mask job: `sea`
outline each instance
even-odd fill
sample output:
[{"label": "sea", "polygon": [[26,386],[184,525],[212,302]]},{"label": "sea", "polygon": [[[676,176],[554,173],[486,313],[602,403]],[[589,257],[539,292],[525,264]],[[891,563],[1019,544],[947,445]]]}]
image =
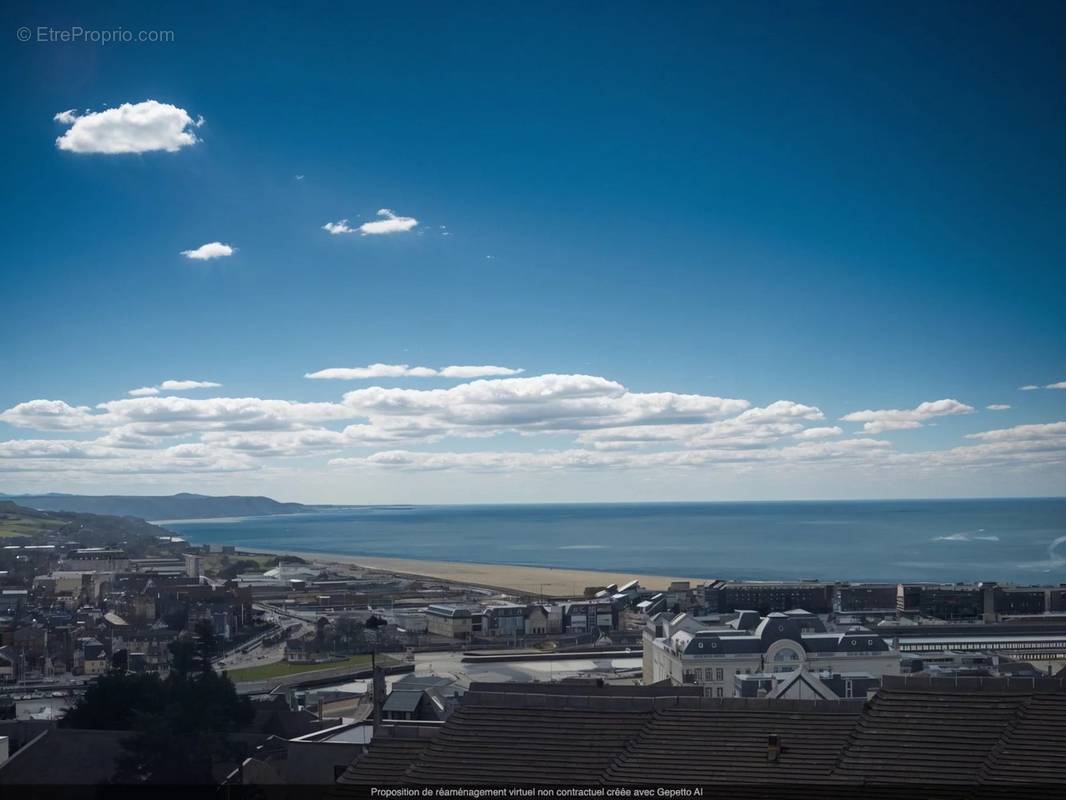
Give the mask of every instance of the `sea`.
[{"label": "sea", "polygon": [[323,507],[307,513],[261,517],[174,521],[162,523],[194,544],[215,543],[241,547],[334,554],[647,573],[691,577],[759,580],[796,579],[875,581],[992,581],[1021,584],[1066,583],[1066,498],[1019,499],[589,504],[390,506]]}]

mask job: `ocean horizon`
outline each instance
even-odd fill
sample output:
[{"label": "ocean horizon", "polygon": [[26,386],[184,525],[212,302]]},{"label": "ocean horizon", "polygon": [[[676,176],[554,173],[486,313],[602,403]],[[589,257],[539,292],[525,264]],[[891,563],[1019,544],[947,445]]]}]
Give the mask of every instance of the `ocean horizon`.
[{"label": "ocean horizon", "polygon": [[194,544],[232,544],[238,547],[472,563],[637,572],[694,577],[760,580],[799,579],[875,581],[996,581],[1022,584],[1066,582],[1066,498],[695,502],[320,506],[305,514],[162,522]]}]

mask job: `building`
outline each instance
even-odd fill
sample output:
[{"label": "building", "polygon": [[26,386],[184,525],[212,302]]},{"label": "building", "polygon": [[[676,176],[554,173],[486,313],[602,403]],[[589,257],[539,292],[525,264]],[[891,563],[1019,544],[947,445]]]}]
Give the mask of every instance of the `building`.
[{"label": "building", "polygon": [[108,671],[108,657],[105,645],[93,638],[80,638],[74,654],[74,673],[88,676],[99,675]]},{"label": "building", "polygon": [[805,670],[797,670],[792,672],[776,674],[736,674],[734,684],[734,696],[745,698],[792,699],[799,700],[835,700],[865,698],[871,692],[880,687],[881,680],[865,672],[812,672]]},{"label": "building", "polygon": [[523,605],[511,604],[486,606],[485,614],[487,633],[491,635],[507,637],[524,635],[526,631],[526,625],[527,607]]},{"label": "building", "polygon": [[738,582],[714,581],[704,588],[705,607],[709,613],[733,612],[750,608],[764,615],[773,612],[783,612],[791,609],[802,608],[816,614],[829,614],[833,609],[834,585],[815,581],[787,582]]},{"label": "building", "polygon": [[183,557],[185,564],[185,573],[187,577],[199,579],[203,576],[203,555],[195,553],[185,553]]},{"label": "building", "polygon": [[619,610],[616,603],[609,598],[574,602],[566,604],[564,610],[564,633],[607,633],[618,629],[619,617]]},{"label": "building", "polygon": [[17,656],[14,647],[10,646],[0,646],[0,682],[11,681],[15,680],[16,676],[16,670]]},{"label": "building", "polygon": [[79,548],[67,552],[62,561],[62,570],[74,571],[121,572],[128,568],[129,558],[124,550],[112,548]]},{"label": "building", "polygon": [[848,614],[855,613],[886,614],[893,614],[897,612],[898,584],[844,584],[837,589],[837,612]]},{"label": "building", "polygon": [[530,634],[547,634],[549,618],[548,613],[542,605],[533,605],[528,608],[528,612],[526,618],[526,632]]},{"label": "building", "polygon": [[945,620],[982,620],[994,616],[994,603],[993,586],[978,584],[899,584],[897,590],[897,610],[900,614],[930,617]]},{"label": "building", "polygon": [[427,633],[453,639],[467,639],[474,635],[480,635],[483,627],[483,613],[479,607],[442,604],[436,604],[428,606],[426,613]]},{"label": "building", "polygon": [[650,620],[644,631],[644,682],[651,683],[667,680],[676,685],[691,684],[702,686],[707,696],[724,697],[733,695],[736,689],[736,676],[746,674],[778,674],[800,670],[815,671],[864,672],[876,677],[900,674],[900,655],[878,635],[864,628],[853,627],[844,632],[819,632],[807,612],[792,614],[774,612],[761,619],[753,629],[743,628],[744,614],[733,625],[708,628],[685,613],[667,621],[662,614]]}]

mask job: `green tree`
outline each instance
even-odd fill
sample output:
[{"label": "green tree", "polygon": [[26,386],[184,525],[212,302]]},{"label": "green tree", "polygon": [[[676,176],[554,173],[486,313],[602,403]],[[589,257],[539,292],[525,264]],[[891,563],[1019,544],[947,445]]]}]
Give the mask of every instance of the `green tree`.
[{"label": "green tree", "polygon": [[118,782],[164,784],[215,783],[213,771],[217,763],[237,761],[243,754],[228,734],[247,724],[254,716],[250,701],[237,695],[234,685],[227,677],[216,673],[185,675],[173,671],[165,681],[154,675],[103,675],[84,695],[61,723],[64,727],[135,731],[123,743],[125,750],[116,763]]},{"label": "green tree", "polygon": [[244,755],[240,747],[226,735],[251,721],[254,714],[249,699],[238,697],[232,682],[225,676],[213,672],[186,679],[167,679],[167,701],[161,712],[135,714],[134,727],[138,734],[122,742],[127,752],[118,758],[116,778],[125,783],[178,784],[213,784],[217,782],[213,772],[216,763],[237,761]]},{"label": "green tree", "polygon": [[91,684],[85,693],[67,713],[59,724],[63,727],[104,730],[128,730],[133,725],[135,713],[160,713],[166,704],[166,691],[157,674],[129,675],[118,672],[101,676]]},{"label": "green tree", "polygon": [[194,667],[196,652],[196,645],[189,637],[187,633],[183,633],[176,639],[168,644],[168,649],[171,655],[171,668],[178,676],[183,678],[189,675]]},{"label": "green tree", "polygon": [[212,673],[212,660],[219,649],[218,640],[215,633],[213,624],[210,619],[200,619],[194,627],[195,649],[200,662],[201,673],[206,674]]}]

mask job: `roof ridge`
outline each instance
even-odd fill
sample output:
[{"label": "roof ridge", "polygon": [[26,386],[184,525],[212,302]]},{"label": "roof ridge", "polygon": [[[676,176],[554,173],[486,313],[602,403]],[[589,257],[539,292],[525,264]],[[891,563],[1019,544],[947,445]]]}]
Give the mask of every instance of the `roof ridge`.
[{"label": "roof ridge", "polygon": [[635,751],[635,745],[641,741],[645,736],[650,735],[656,722],[664,715],[667,709],[657,708],[650,713],[638,732],[634,736],[627,738],[624,744],[603,768],[599,777],[599,783],[604,784],[609,783],[609,779],[616,767],[620,767],[623,760]]}]

